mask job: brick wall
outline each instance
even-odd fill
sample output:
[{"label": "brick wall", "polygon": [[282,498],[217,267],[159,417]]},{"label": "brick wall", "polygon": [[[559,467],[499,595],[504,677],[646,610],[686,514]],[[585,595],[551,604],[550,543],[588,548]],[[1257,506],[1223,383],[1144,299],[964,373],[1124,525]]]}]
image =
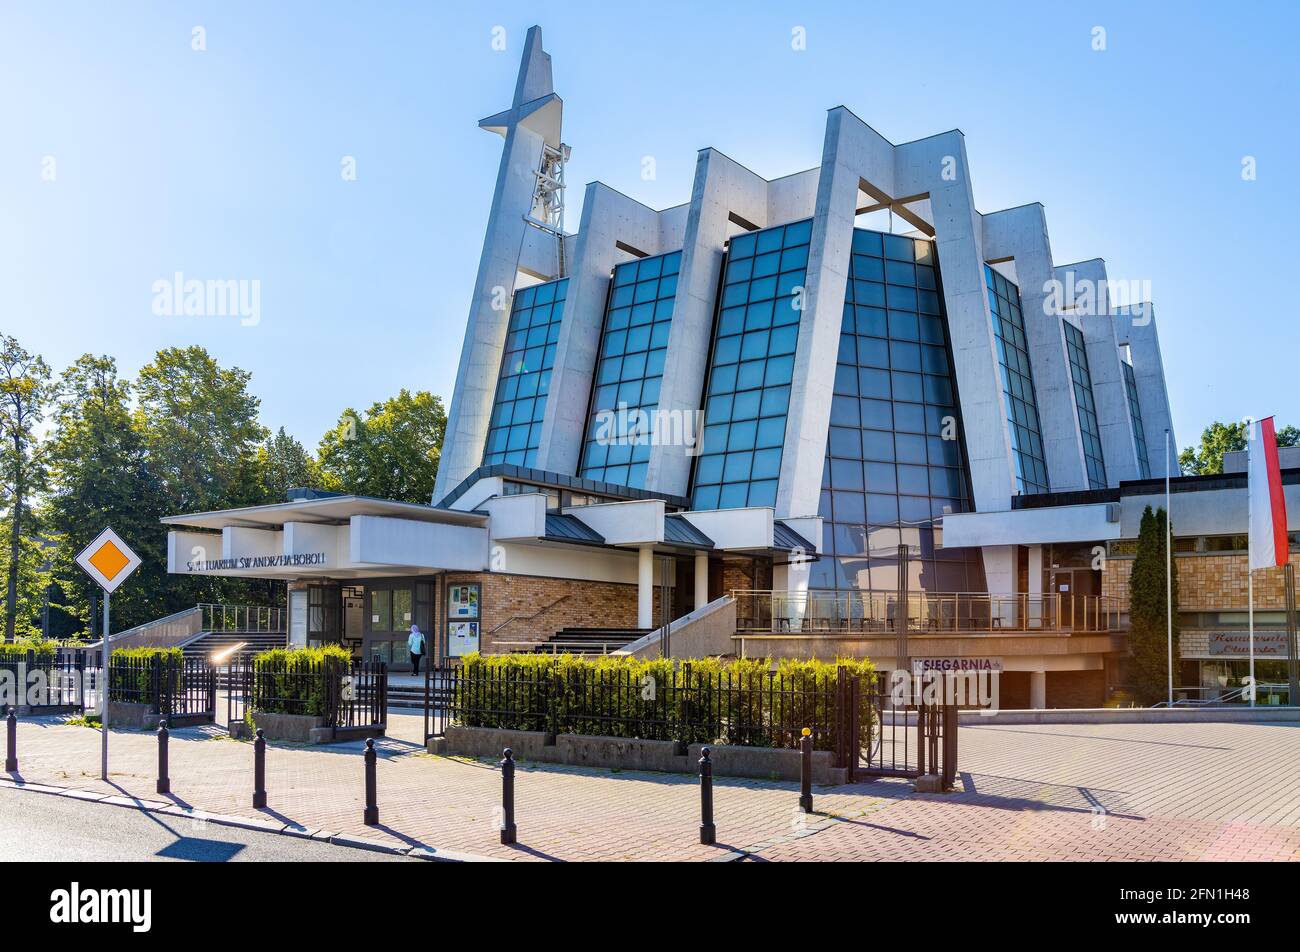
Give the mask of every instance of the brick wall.
[{"label": "brick wall", "polygon": [[[1244,554],[1206,555],[1185,554],[1176,556],[1179,582],[1179,609],[1187,611],[1245,610],[1247,606],[1247,558]],[[1255,608],[1262,610],[1284,609],[1284,574],[1281,567],[1254,572]],[[1106,560],[1103,571],[1102,594],[1119,598],[1126,610],[1129,602],[1129,580],[1134,560],[1110,558]]]},{"label": "brick wall", "polygon": [[[488,652],[513,650],[503,642],[542,642],[566,627],[601,628],[635,628],[637,621],[637,586],[628,584],[493,573],[451,575],[447,577],[447,585],[478,582],[481,586],[481,651]],[[655,618],[659,617],[660,593],[657,587],[654,596]]]},{"label": "brick wall", "polygon": [[1087,671],[1050,671],[1046,673],[1046,707],[1051,708],[1084,708],[1101,707],[1105,700],[1106,679],[1104,670],[1091,670]]}]

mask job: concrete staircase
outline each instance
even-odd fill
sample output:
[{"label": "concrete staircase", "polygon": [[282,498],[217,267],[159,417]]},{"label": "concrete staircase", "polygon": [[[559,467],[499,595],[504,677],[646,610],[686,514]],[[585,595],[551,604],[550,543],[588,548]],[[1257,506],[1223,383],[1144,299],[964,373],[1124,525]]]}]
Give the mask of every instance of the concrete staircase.
[{"label": "concrete staircase", "polygon": [[219,631],[215,632],[202,632],[180,645],[185,657],[210,658],[214,655],[220,657],[236,645],[243,645],[236,654],[254,654],[275,648],[283,648],[287,646],[287,635],[283,632],[261,632],[255,633]]},{"label": "concrete staircase", "polygon": [[533,653],[588,655],[602,655],[615,653],[648,634],[651,629],[595,628],[580,628],[574,627],[560,630],[549,639],[536,645],[533,649]]}]

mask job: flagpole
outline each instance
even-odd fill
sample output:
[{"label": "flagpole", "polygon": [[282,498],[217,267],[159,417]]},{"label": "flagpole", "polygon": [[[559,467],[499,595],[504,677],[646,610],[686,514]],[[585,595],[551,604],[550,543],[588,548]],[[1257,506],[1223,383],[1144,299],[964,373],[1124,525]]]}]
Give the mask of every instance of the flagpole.
[{"label": "flagpole", "polygon": [[1165,428],[1166,470],[1165,483],[1166,505],[1165,509],[1167,533],[1166,544],[1167,631],[1168,671],[1168,704],[1172,708],[1174,703],[1172,617],[1173,610],[1172,595],[1172,533],[1170,477],[1171,473],[1170,444],[1171,436],[1169,428]]},{"label": "flagpole", "polygon": [[1250,457],[1252,447],[1259,435],[1253,428],[1260,424],[1252,422],[1247,447],[1247,457],[1248,475],[1247,479],[1248,501],[1248,530],[1247,563],[1248,585],[1248,622],[1250,706],[1254,708],[1256,695],[1255,672],[1255,635],[1253,601],[1253,570],[1251,564],[1251,548],[1253,544],[1253,495],[1250,484],[1250,475],[1252,464]]}]

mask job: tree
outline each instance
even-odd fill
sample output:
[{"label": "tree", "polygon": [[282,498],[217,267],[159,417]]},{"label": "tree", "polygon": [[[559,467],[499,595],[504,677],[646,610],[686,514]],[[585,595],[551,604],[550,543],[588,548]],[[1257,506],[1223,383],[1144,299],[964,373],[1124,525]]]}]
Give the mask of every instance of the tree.
[{"label": "tree", "polygon": [[12,337],[3,334],[0,338],[0,490],[3,494],[8,545],[6,564],[5,640],[14,641],[17,626],[20,592],[20,567],[24,560],[24,533],[32,534],[34,519],[31,512],[31,498],[43,488],[44,474],[36,428],[40,423],[53,393],[50,370],[40,356],[30,354]]},{"label": "tree", "polygon": [[256,462],[256,446],[268,436],[257,420],[259,400],[248,392],[249,373],[236,368],[224,369],[200,346],[159,350],[153,362],[142,368],[136,384],[138,399],[136,423],[144,443],[150,470],[161,485],[171,513],[212,510],[260,502]]},{"label": "tree", "polygon": [[48,439],[49,487],[43,511],[44,524],[58,543],[53,560],[53,574],[67,602],[65,609],[77,625],[95,629],[89,610],[91,597],[99,592],[73,559],[106,526],[111,525],[143,558],[133,581],[114,594],[113,607],[119,630],[175,611],[170,595],[173,586],[166,572],[165,536],[158,520],[166,513],[166,501],[160,484],[149,469],[143,440],[131,412],[131,384],[119,377],[114,358],[85,354],[61,375],[53,417],[54,427]]},{"label": "tree", "polygon": [[326,489],[329,483],[316,460],[298,440],[287,434],[281,426],[274,435],[268,437],[257,450],[256,461],[264,502],[269,503],[286,501],[288,490],[294,488],[307,488]]},{"label": "tree", "polygon": [[[1225,453],[1245,450],[1248,438],[1246,424],[1242,422],[1224,424],[1216,421],[1203,431],[1199,446],[1185,448],[1179,455],[1179,466],[1183,473],[1190,475],[1213,475],[1223,473],[1223,458]],[[1277,446],[1284,447],[1300,445],[1300,429],[1294,426],[1286,426],[1276,431]]]},{"label": "tree", "polygon": [[[1164,507],[1155,512],[1147,505],[1141,519],[1136,553],[1130,578],[1129,638],[1130,656],[1129,680],[1134,693],[1143,704],[1151,704],[1167,697],[1169,669],[1168,595],[1166,561],[1168,522]],[[1172,559],[1172,602],[1174,606],[1173,637],[1173,656],[1177,660],[1179,635],[1177,620],[1178,590],[1177,559]]]},{"label": "tree", "polygon": [[318,452],[321,468],[334,487],[349,493],[411,502],[430,503],[447,421],[441,399],[424,391],[413,393],[403,388],[396,397],[372,405],[362,420],[351,407],[343,412],[337,426],[322,437]]}]

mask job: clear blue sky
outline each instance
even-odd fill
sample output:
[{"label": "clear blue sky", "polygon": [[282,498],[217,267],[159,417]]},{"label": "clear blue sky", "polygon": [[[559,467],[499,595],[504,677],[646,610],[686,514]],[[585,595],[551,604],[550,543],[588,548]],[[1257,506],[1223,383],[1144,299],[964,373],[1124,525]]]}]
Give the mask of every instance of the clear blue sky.
[{"label": "clear blue sky", "polygon": [[[813,4],[645,4],[501,2],[487,4],[244,2],[106,4],[2,1],[0,15],[0,326],[60,370],[83,351],[113,354],[131,375],[161,347],[197,343],[252,374],[266,426],[284,426],[311,448],[347,405],[363,407],[406,386],[450,396],[501,143],[475,123],[509,104],[525,29],[539,21],[565,108],[565,138],[571,145],[569,229],[577,228],[583,184],[598,179],[656,208],[688,199],[697,149],[712,145],[769,178],[818,164],[827,108],[843,103],[894,142],[958,128],[965,133],[980,210],[1044,202],[1058,263],[1104,256],[1112,277],[1152,281],[1179,441],[1186,446],[1211,419],[1278,413],[1283,422],[1300,423],[1296,395],[1297,333],[1289,291],[1299,257],[1296,101],[1300,72],[1293,46],[1300,24],[1296,4],[1041,3]],[[261,321],[253,328],[231,318],[156,317],[151,285],[178,270],[188,277],[261,281]],[[1242,181],[1242,156],[1257,157],[1258,180]],[[339,175],[344,155],[356,156],[357,181]],[[657,179],[641,180],[642,156],[656,158]],[[794,26],[806,28],[807,51],[790,49]],[[507,51],[492,50],[491,30],[506,28]],[[190,49],[195,25],[206,31],[206,52]],[[1092,50],[1092,29],[1106,28],[1107,50]],[[55,182],[42,180],[45,157],[54,158]]]}]

